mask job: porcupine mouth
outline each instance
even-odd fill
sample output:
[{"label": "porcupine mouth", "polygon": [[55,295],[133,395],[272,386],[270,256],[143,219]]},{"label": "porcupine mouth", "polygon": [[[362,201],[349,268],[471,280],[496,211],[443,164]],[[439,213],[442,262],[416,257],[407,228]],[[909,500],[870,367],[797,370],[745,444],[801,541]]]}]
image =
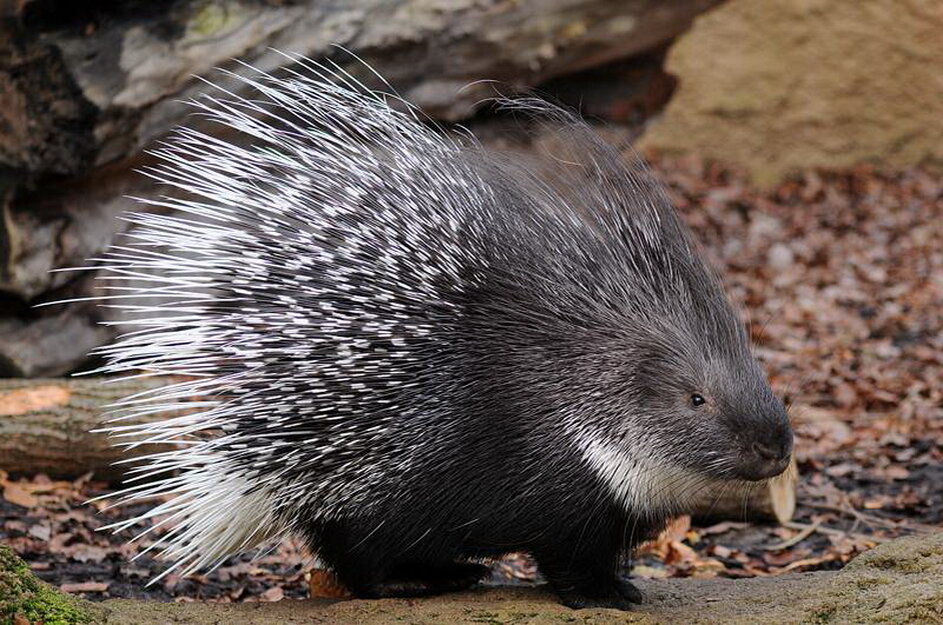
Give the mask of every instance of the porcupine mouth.
[{"label": "porcupine mouth", "polygon": [[789,465],[789,457],[773,462],[768,462],[756,464],[752,463],[738,467],[735,474],[736,478],[747,481],[756,482],[773,478],[783,473]]}]

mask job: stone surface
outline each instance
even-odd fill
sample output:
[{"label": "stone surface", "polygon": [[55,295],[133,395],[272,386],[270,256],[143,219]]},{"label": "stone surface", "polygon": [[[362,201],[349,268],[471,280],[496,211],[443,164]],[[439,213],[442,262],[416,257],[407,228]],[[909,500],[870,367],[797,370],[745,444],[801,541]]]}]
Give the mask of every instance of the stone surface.
[{"label": "stone surface", "polygon": [[689,151],[747,168],[759,182],[774,182],[797,168],[845,166],[868,161],[903,167],[924,162],[943,164],[943,23],[943,5],[937,0],[787,0],[780,2],[733,0],[698,19],[694,28],[671,47],[667,68],[681,83],[661,120],[644,135],[643,146],[670,151]]},{"label": "stone surface", "polygon": [[[496,94],[491,81],[506,82],[505,90],[532,87],[546,80],[653,50],[688,29],[694,17],[720,0],[676,0],[667,6],[657,0],[361,0],[344,3],[319,1],[259,2],[252,0],[184,0],[170,4],[133,2],[107,10],[106,4],[75,10],[71,19],[63,19],[53,0],[36,0],[25,7],[22,23],[27,27],[6,43],[0,38],[0,84],[6,120],[0,119],[0,164],[36,173],[76,171],[127,157],[183,120],[190,110],[180,102],[208,90],[197,77],[213,76],[214,81],[239,89],[238,82],[213,73],[216,66],[241,71],[235,58],[272,72],[291,63],[271,48],[316,59],[332,57],[372,84],[376,78],[342,49],[350,50],[378,70],[403,96],[432,116],[452,120],[468,117],[482,99]],[[39,82],[23,79],[23,68],[49,77]]]}]

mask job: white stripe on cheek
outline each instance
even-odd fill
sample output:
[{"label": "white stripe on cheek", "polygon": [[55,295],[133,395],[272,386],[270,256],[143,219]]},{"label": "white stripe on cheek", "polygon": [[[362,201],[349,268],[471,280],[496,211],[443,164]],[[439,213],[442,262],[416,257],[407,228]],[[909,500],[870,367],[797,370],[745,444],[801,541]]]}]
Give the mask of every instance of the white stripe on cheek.
[{"label": "white stripe on cheek", "polygon": [[684,501],[690,498],[692,488],[703,483],[704,478],[688,469],[656,460],[650,448],[647,453],[617,445],[597,434],[584,432],[576,437],[578,447],[583,458],[595,473],[597,477],[605,483],[618,503],[627,511],[636,514],[659,516],[684,510]]}]

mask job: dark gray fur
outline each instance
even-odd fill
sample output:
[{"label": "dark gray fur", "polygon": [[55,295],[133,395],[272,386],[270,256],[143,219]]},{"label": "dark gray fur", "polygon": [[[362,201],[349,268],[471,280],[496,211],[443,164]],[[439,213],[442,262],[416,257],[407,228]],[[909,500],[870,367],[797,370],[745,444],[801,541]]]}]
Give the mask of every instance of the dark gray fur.
[{"label": "dark gray fur", "polygon": [[[179,284],[167,309],[187,315],[109,349],[110,369],[208,373],[209,378],[173,390],[217,398],[200,420],[166,420],[153,442],[207,430],[223,436],[151,463],[144,472],[168,475],[159,488],[131,487],[128,500],[156,492],[181,492],[187,514],[162,546],[186,570],[214,564],[230,553],[286,532],[299,534],[358,596],[436,593],[469,585],[485,572],[470,561],[513,551],[530,551],[554,589],[569,606],[628,607],[640,594],[618,575],[619,555],[651,536],[706,488],[723,488],[776,475],[786,467],[793,440],[786,414],[751,352],[742,323],[658,184],[640,162],[605,144],[584,122],[535,100],[516,100],[502,104],[553,126],[561,139],[540,173],[469,142],[446,140],[328,68],[310,65],[315,77],[243,79],[260,91],[259,99],[204,100],[207,116],[254,139],[251,148],[236,148],[195,131],[184,131],[160,153],[167,163],[153,175],[197,198],[162,203],[199,218],[138,216],[142,243],[106,258],[106,267],[130,276],[174,275]],[[172,409],[169,392],[155,398],[163,410]]]}]

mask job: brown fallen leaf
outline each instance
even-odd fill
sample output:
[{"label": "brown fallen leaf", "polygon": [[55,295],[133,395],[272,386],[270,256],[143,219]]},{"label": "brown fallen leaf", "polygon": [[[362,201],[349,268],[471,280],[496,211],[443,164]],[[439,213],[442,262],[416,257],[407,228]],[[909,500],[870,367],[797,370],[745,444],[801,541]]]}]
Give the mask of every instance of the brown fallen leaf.
[{"label": "brown fallen leaf", "polygon": [[749,523],[739,522],[726,521],[704,528],[699,528],[698,532],[702,536],[724,533],[734,530],[740,530],[749,527]]},{"label": "brown fallen leaf", "polygon": [[73,560],[80,562],[99,562],[105,559],[108,554],[107,550],[101,547],[93,545],[76,545],[69,549],[69,554]]},{"label": "brown fallen leaf", "polygon": [[330,571],[322,569],[314,569],[310,572],[309,583],[309,596],[312,598],[326,598],[347,599],[352,597],[351,593],[340,582],[334,574]]},{"label": "brown fallen leaf", "polygon": [[724,558],[730,557],[732,553],[732,550],[722,545],[713,545],[708,552],[719,557]]},{"label": "brown fallen leaf", "polygon": [[777,575],[789,572],[798,568],[818,565],[838,559],[838,556],[834,554],[826,554],[822,556],[807,558],[796,560],[780,568],[774,568],[770,570],[771,574]]},{"label": "brown fallen leaf", "polygon": [[284,598],[284,590],[279,586],[275,586],[267,590],[260,595],[260,601],[273,602],[279,601]]},{"label": "brown fallen leaf", "polygon": [[31,536],[47,542],[50,539],[52,532],[51,528],[45,524],[35,524],[30,527],[27,533]]},{"label": "brown fallen leaf", "polygon": [[17,483],[13,482],[5,482],[3,489],[3,495],[4,499],[14,504],[28,508],[32,508],[38,505],[38,499]]}]

